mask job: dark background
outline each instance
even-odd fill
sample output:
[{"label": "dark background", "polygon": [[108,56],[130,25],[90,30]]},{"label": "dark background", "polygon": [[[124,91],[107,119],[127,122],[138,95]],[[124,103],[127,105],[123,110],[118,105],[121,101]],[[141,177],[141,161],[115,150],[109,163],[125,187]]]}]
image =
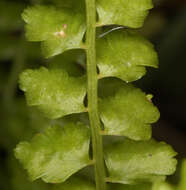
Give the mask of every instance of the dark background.
[{"label": "dark background", "polygon": [[[19,141],[30,139],[36,133],[41,130],[47,121],[34,109],[26,106],[25,99],[22,92],[18,89],[17,82],[19,73],[26,68],[32,68],[45,63],[40,52],[39,43],[34,43],[26,42],[24,35],[23,22],[20,15],[23,9],[32,3],[40,1],[18,0],[0,0],[0,118],[0,190],[19,190],[26,189],[28,190],[47,189],[44,183],[38,182],[31,184],[27,181],[25,174],[16,160],[13,155],[13,150]],[[158,107],[161,113],[161,119],[153,126],[153,135],[156,139],[164,141],[172,145],[174,149],[178,152],[178,159],[186,158],[186,0],[154,0],[155,7],[151,12],[143,28],[139,31],[155,44],[156,49],[159,55],[160,65],[159,70],[149,69],[147,75],[139,81],[135,82],[137,86],[142,88],[146,92],[154,94],[154,102]]]}]

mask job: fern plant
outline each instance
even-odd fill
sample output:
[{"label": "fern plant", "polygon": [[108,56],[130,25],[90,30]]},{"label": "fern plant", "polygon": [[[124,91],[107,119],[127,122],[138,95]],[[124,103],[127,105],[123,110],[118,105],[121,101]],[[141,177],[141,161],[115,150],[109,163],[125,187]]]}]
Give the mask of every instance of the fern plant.
[{"label": "fern plant", "polygon": [[[37,5],[29,7],[23,12],[23,18],[26,23],[26,36],[29,41],[41,41],[43,55],[50,60],[49,66],[34,70],[30,69],[23,72],[20,77],[20,87],[25,93],[28,105],[37,107],[44,115],[52,120],[49,127],[42,133],[37,135],[29,142],[22,142],[15,148],[15,154],[27,171],[31,180],[41,179],[48,183],[61,183],[58,185],[54,185],[54,189],[70,190],[104,190],[108,189],[125,190],[133,190],[138,189],[150,190],[152,183],[164,180],[166,176],[171,174],[175,171],[176,165],[175,152],[170,146],[162,142],[157,142],[151,138],[151,124],[157,121],[159,117],[159,112],[152,102],[152,95],[146,94],[129,83],[139,79],[146,74],[146,66],[158,68],[158,57],[152,44],[137,33],[134,29],[141,27],[149,11],[153,6],[151,0],[97,0],[59,0],[55,0],[53,5]],[[89,166],[94,166],[95,181],[79,176],[80,170]]]},{"label": "fern plant", "polygon": [[186,188],[186,179],[185,181],[186,177],[186,160],[184,160],[186,159],[182,160],[181,168],[179,176],[179,180],[178,184],[174,185],[167,182],[160,182],[154,183],[152,190],[182,190]]}]

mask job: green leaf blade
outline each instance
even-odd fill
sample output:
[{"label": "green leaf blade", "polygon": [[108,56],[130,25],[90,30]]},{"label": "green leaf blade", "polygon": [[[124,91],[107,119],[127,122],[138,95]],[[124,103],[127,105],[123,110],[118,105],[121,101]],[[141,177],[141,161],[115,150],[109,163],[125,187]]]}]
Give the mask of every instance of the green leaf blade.
[{"label": "green leaf blade", "polygon": [[151,125],[149,124],[156,122],[159,118],[160,115],[158,109],[150,102],[145,93],[138,89],[130,85],[123,83],[122,87],[120,87],[114,95],[104,98],[100,100],[100,116],[102,121],[104,125],[104,134],[108,135],[125,136],[131,139],[136,140],[149,140],[151,137]]},{"label": "green leaf blade", "polygon": [[70,179],[63,183],[55,186],[53,189],[54,190],[96,190],[95,185],[88,180],[86,180],[86,179],[79,176],[74,176],[70,178]]},{"label": "green leaf blade", "polygon": [[37,106],[48,118],[55,119],[67,115],[74,113],[78,113],[85,112],[85,109],[83,101],[86,94],[86,86],[85,77],[70,77],[65,70],[53,69],[49,70],[43,67],[38,70],[27,70],[23,72],[20,76],[20,88],[25,92],[27,100],[28,105],[33,106]]},{"label": "green leaf blade", "polygon": [[148,16],[149,10],[153,8],[152,0],[120,0],[114,1],[116,0],[110,0],[109,3],[105,0],[98,0],[97,3],[97,9],[99,17],[99,24],[102,25],[112,25],[114,24],[121,25],[133,28],[138,28],[142,26],[146,17]]},{"label": "green leaf blade", "polygon": [[84,51],[79,49],[75,49],[77,50],[73,50],[67,51],[60,55],[56,56],[50,60],[50,62],[48,65],[49,69],[56,69],[65,70],[68,74],[70,76],[75,77],[79,77],[84,75],[85,74],[85,62],[86,56]]},{"label": "green leaf blade", "polygon": [[158,183],[154,183],[152,189],[153,190],[173,190],[176,188],[166,182],[156,182]]},{"label": "green leaf blade", "polygon": [[152,185],[147,183],[141,183],[143,184],[131,185],[117,184],[109,184],[109,190],[114,190],[112,189],[117,190],[152,190]]},{"label": "green leaf blade", "polygon": [[173,158],[176,154],[172,148],[168,145],[162,142],[158,143],[153,140],[141,142],[137,141],[134,141],[127,139],[116,143],[107,147],[106,152],[106,164],[108,168],[109,172],[109,181],[114,182],[126,184],[131,184],[141,182],[153,182],[160,181],[164,180],[166,175],[171,175],[175,171],[177,162],[175,158]]},{"label": "green leaf blade", "polygon": [[178,190],[181,190],[186,188],[186,160],[185,158],[182,162],[181,171],[180,178],[181,178],[179,183],[178,186]]},{"label": "green leaf blade", "polygon": [[82,47],[82,40],[86,29],[85,20],[85,16],[82,12],[74,11],[71,9],[65,8],[57,9],[51,6],[44,6],[39,5],[27,8],[23,13],[22,16],[24,20],[27,24],[26,25],[26,36],[29,41],[42,41],[42,50],[45,57],[51,57],[62,53],[67,50],[72,49],[77,49]]},{"label": "green leaf blade", "polygon": [[[85,11],[85,1],[83,0],[73,1],[75,0],[50,0],[50,2],[54,4],[58,7],[63,7],[68,8],[75,9],[79,11]],[[43,0],[43,3],[45,3],[45,0]]]},{"label": "green leaf blade", "polygon": [[145,75],[146,71],[145,66],[157,68],[158,66],[158,58],[157,54],[154,49],[153,45],[145,39],[136,33],[129,30],[124,31],[116,31],[98,40],[97,45],[97,58],[98,66],[100,73],[100,77],[116,77],[121,79],[127,82],[131,82],[139,79]]},{"label": "green leaf blade", "polygon": [[90,164],[89,155],[89,146],[90,136],[89,132],[88,127],[82,124],[78,123],[74,124],[75,123],[70,123],[64,127],[59,126],[55,126],[47,129],[44,134],[36,135],[29,144],[28,142],[23,142],[17,145],[15,152],[16,158],[20,160],[26,170],[27,170],[31,180],[35,180],[41,177],[45,182],[54,183],[58,183],[63,182],[73,174],[84,167]]}]

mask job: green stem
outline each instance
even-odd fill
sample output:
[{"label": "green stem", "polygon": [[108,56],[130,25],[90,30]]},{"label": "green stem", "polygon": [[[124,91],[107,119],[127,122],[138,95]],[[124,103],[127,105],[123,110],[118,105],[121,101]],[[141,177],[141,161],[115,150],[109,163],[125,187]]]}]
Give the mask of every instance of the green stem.
[{"label": "green stem", "polygon": [[106,190],[105,173],[105,169],[103,153],[103,148],[102,137],[100,134],[101,129],[100,126],[100,121],[98,111],[98,97],[97,93],[98,81],[97,77],[96,58],[96,49],[95,45],[96,35],[96,9],[95,0],[86,0],[86,4],[87,24],[86,45],[87,51],[87,64],[88,86],[88,107],[90,123],[92,135],[93,157],[95,164],[95,170],[96,186],[96,190]]}]

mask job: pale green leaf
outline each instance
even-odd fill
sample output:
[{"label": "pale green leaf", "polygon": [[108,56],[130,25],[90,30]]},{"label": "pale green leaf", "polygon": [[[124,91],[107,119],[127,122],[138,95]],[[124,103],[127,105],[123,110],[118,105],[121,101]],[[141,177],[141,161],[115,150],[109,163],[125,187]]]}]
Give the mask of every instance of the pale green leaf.
[{"label": "pale green leaf", "polygon": [[78,11],[83,11],[81,10],[85,11],[85,0],[77,0],[79,1],[73,0],[38,0],[40,1],[36,0],[35,0],[35,4],[39,4],[42,5],[40,4],[46,5],[46,3],[50,5],[55,5],[55,7],[60,8],[66,8],[75,9],[77,10],[78,8]]},{"label": "pale green leaf", "polygon": [[121,184],[110,184],[109,186],[109,190],[152,190],[152,186],[153,185],[149,184],[144,183],[144,184],[131,185]]},{"label": "pale green leaf", "polygon": [[157,121],[159,117],[159,112],[157,108],[153,105],[151,101],[149,101],[145,93],[144,93],[139,89],[125,83],[121,86],[114,95],[104,98],[100,99],[100,107],[99,105],[101,119],[104,125],[104,133],[107,135],[114,135],[125,136],[132,139],[137,140],[147,140],[151,138],[151,124]]},{"label": "pale green leaf", "polygon": [[137,80],[144,76],[146,72],[145,66],[157,68],[158,66],[158,57],[151,43],[136,33],[128,30],[123,31],[115,31],[110,34],[105,36],[104,38],[100,38],[97,43],[97,62],[99,69],[100,73],[100,77],[117,77],[125,81],[129,82]]},{"label": "pale green leaf", "polygon": [[51,190],[96,190],[95,185],[88,180],[83,178],[83,177],[78,176],[74,176],[70,178],[65,182],[61,184],[54,186],[55,187]]},{"label": "pale green leaf", "polygon": [[[4,188],[2,189],[15,190],[51,190],[51,189],[50,185],[46,183],[41,180],[37,180],[33,182],[30,181],[27,176],[25,171],[20,166],[19,162],[12,156],[10,156],[7,161],[8,161],[8,165],[9,171],[11,175],[9,175],[14,177],[10,177],[7,183],[9,183],[11,188]],[[27,125],[25,128],[29,129],[28,128]],[[11,149],[12,151],[12,148]]]},{"label": "pale green leaf", "polygon": [[86,56],[84,51],[80,49],[75,49],[77,50],[71,50],[67,51],[60,55],[53,57],[48,64],[49,68],[52,69],[62,69],[66,71],[71,76],[78,77],[83,75],[86,74],[86,64],[85,66],[86,60]]},{"label": "pale green leaf", "polygon": [[175,187],[174,187],[166,182],[156,182],[158,183],[154,183],[152,189],[153,190],[175,190]]},{"label": "pale green leaf", "polygon": [[114,96],[115,94],[118,90],[119,89],[123,86],[124,82],[121,80],[117,78],[116,78],[106,77],[108,78],[104,78],[100,80],[99,81],[98,86],[99,84],[98,89],[98,93],[99,97],[103,98],[111,96]]},{"label": "pale green leaf", "polygon": [[86,27],[85,23],[85,17],[82,12],[67,8],[57,9],[51,6],[41,6],[37,5],[39,6],[30,7],[25,10],[22,15],[25,22],[27,23],[26,28],[26,35],[29,41],[42,41],[42,48],[43,52],[46,57],[50,57],[61,53],[67,50],[71,49],[82,48],[82,41],[85,31]]},{"label": "pale green leaf", "polygon": [[15,154],[17,159],[23,164],[25,169],[27,170],[31,180],[35,180],[41,178],[46,182],[54,183],[58,183],[63,182],[73,174],[84,167],[90,164],[89,155],[89,145],[90,137],[88,127],[83,124],[77,123],[68,123],[64,127],[58,126],[50,127],[42,134],[37,135],[33,138],[31,142],[22,142],[18,144],[15,150]]},{"label": "pale green leaf", "polygon": [[70,114],[75,113],[85,112],[85,109],[83,101],[86,94],[86,82],[85,77],[70,77],[66,71],[58,69],[53,69],[49,70],[43,67],[38,70],[27,70],[22,73],[20,77],[20,88],[25,92],[28,105],[32,106],[36,106],[48,117],[53,119],[55,118],[59,118],[66,115]]},{"label": "pale green leaf", "polygon": [[110,25],[114,24],[128,26],[126,27],[138,28],[142,26],[146,17],[149,13],[149,9],[153,8],[152,0],[109,0],[109,2],[106,0],[97,0],[97,9],[99,17],[99,24],[102,25]]},{"label": "pale green leaf", "polygon": [[185,158],[182,162],[181,172],[180,181],[178,185],[178,190],[181,190],[186,189],[186,160]]},{"label": "pale green leaf", "polygon": [[181,174],[179,178],[179,182],[178,185],[175,186],[174,184],[174,186],[171,184],[167,182],[162,182],[154,183],[153,186],[152,190],[185,190],[186,188],[186,160],[183,160],[183,162],[181,168]]},{"label": "pale green leaf", "polygon": [[[51,0],[49,1],[53,3],[58,7],[63,7],[75,9],[77,10],[78,8],[78,11],[85,11],[85,0],[77,0],[79,1],[75,0]],[[46,0],[43,0],[44,3]]]},{"label": "pale green leaf", "polygon": [[106,157],[106,164],[108,169],[109,175],[109,182],[116,182],[126,184],[136,183],[139,182],[146,181],[152,182],[164,180],[166,175],[172,174],[175,170],[177,161],[173,158],[176,154],[172,148],[168,145],[162,142],[159,143],[154,140],[146,141],[134,141],[127,139],[117,142],[107,147],[105,152],[106,154],[105,159]]}]

